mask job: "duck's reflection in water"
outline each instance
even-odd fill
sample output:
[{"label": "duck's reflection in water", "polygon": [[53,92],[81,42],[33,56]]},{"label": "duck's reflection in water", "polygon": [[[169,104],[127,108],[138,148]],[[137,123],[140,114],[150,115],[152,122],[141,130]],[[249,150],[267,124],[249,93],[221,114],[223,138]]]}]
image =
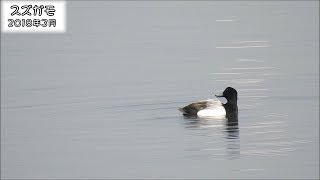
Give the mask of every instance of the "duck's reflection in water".
[{"label": "duck's reflection in water", "polygon": [[238,122],[232,122],[226,121],[225,126],[225,130],[226,148],[229,159],[236,159],[240,157],[240,147],[239,130],[239,126]]},{"label": "duck's reflection in water", "polygon": [[[210,146],[208,149],[214,149],[211,154],[215,157],[219,155],[224,154],[227,159],[236,159],[240,158],[240,140],[239,125],[237,115],[233,116],[228,119],[212,119],[193,117],[184,117],[185,128],[189,129],[198,130],[206,130],[213,141],[210,142]],[[221,142],[224,143],[224,152],[221,152]],[[216,139],[223,136],[223,139]],[[218,147],[213,147],[211,145],[214,145]],[[219,151],[215,151],[215,149],[219,149]]]}]

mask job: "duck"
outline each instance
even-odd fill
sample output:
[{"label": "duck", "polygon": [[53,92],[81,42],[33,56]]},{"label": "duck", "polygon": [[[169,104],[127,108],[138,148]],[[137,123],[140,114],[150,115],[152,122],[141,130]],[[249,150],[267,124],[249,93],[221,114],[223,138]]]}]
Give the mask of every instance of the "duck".
[{"label": "duck", "polygon": [[224,97],[227,101],[224,105],[220,100],[210,99],[194,102],[184,107],[178,109],[179,111],[183,113],[184,116],[188,116],[188,117],[192,116],[205,117],[224,117],[229,120],[232,121],[238,121],[238,108],[237,103],[238,95],[237,91],[233,88],[232,87],[228,87],[224,90],[222,95],[215,95],[217,98]]}]

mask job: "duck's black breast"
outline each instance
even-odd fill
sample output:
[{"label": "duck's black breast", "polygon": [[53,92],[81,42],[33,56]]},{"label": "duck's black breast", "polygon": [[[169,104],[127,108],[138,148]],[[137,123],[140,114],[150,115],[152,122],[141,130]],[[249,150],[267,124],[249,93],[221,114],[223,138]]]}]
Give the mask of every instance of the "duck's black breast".
[{"label": "duck's black breast", "polygon": [[198,102],[192,103],[184,107],[179,109],[183,114],[183,115],[192,116],[196,116],[198,112],[199,111],[204,109],[207,108],[207,101],[200,101]]},{"label": "duck's black breast", "polygon": [[224,107],[226,111],[226,117],[228,120],[229,121],[234,122],[238,121],[238,108],[237,104],[233,104],[227,103],[222,105],[224,106]]}]

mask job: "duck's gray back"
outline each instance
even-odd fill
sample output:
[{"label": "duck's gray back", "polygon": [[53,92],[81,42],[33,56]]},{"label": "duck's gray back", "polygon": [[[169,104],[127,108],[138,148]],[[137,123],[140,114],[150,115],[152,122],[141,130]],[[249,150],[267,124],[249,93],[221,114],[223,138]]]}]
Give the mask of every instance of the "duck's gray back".
[{"label": "duck's gray back", "polygon": [[207,101],[198,101],[200,102],[195,102],[188,105],[182,108],[179,108],[179,112],[180,111],[185,115],[196,116],[198,112],[199,111],[204,109],[207,108]]}]

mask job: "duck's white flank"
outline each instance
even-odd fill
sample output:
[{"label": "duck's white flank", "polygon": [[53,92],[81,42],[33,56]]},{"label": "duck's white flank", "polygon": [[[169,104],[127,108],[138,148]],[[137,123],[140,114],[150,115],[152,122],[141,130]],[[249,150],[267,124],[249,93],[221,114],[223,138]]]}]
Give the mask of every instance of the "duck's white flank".
[{"label": "duck's white flank", "polygon": [[198,111],[197,115],[200,117],[224,117],[226,114],[225,108],[223,107],[222,103],[218,100],[209,99],[204,101],[208,102],[207,103],[207,108],[202,110]]}]

